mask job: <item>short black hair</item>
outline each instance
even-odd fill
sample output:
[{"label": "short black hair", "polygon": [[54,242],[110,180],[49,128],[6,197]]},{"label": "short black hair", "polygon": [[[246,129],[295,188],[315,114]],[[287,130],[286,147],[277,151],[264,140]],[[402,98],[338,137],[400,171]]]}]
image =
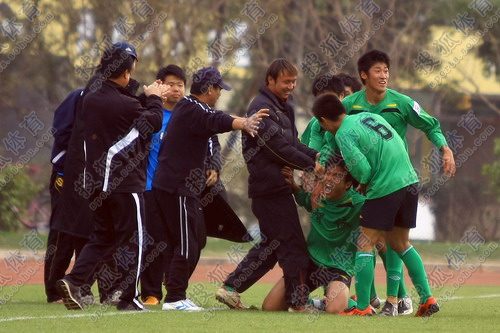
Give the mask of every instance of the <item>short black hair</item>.
[{"label": "short black hair", "polygon": [[172,64],[169,64],[168,66],[161,68],[158,72],[155,79],[164,81],[167,75],[171,75],[175,76],[180,79],[186,84],[186,76],[184,70],[180,67],[176,65]]},{"label": "short black hair", "polygon": [[336,166],[342,167],[345,170],[346,174],[346,180],[347,182],[351,182],[355,187],[359,184],[348,171],[345,161],[342,156],[341,154],[336,152],[327,160],[325,168],[330,168]]},{"label": "short black hair", "polygon": [[336,95],[328,93],[317,97],[313,105],[312,111],[315,117],[320,121],[322,117],[328,119],[332,121],[338,121],[339,116],[346,113],[345,109],[343,105]]},{"label": "short black hair", "polygon": [[368,73],[369,69],[376,63],[385,63],[389,69],[390,67],[390,60],[389,56],[385,53],[381,51],[377,50],[371,50],[362,55],[358,60],[357,64],[358,68],[358,73],[364,85],[364,81],[361,77],[361,72]]},{"label": "short black hair", "polygon": [[105,79],[115,79],[122,75],[126,70],[131,71],[136,60],[136,58],[131,55],[124,50],[113,45],[105,50],[97,70],[102,76]]},{"label": "short black hair", "polygon": [[130,94],[135,96],[136,95],[138,90],[140,87],[140,83],[136,80],[132,78],[129,81],[128,85],[125,88]]},{"label": "short black hair", "polygon": [[276,81],[280,73],[288,73],[292,75],[296,75],[298,74],[298,70],[297,69],[291,62],[284,58],[277,58],[271,63],[267,70],[265,80],[267,86],[269,82],[268,78],[270,77]]},{"label": "short black hair", "polygon": [[346,73],[340,73],[336,75],[338,76],[337,77],[341,79],[346,87],[351,87],[352,91],[355,92],[359,91],[362,89],[362,85],[360,81],[358,79],[351,75]]},{"label": "short black hair", "polygon": [[341,78],[334,75],[328,74],[324,74],[315,78],[312,85],[312,93],[315,97],[327,92],[332,92],[338,95],[338,96],[343,93],[345,89],[345,85]]}]

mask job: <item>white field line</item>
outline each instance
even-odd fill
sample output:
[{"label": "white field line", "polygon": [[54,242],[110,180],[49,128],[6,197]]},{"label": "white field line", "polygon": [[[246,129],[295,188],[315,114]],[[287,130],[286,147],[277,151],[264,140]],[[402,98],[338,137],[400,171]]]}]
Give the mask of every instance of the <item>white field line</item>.
[{"label": "white field line", "polygon": [[134,311],[121,311],[119,312],[108,312],[99,314],[93,313],[95,312],[89,313],[84,313],[74,314],[62,315],[40,316],[39,317],[33,316],[10,317],[4,318],[0,318],[0,323],[5,322],[16,321],[33,320],[50,319],[48,320],[55,319],[78,318],[92,317],[99,316],[109,316],[128,315],[132,315],[148,313],[155,312],[161,312],[159,311],[150,311],[146,312]]},{"label": "white field line", "polygon": [[[486,295],[470,296],[469,297],[463,296],[453,296],[448,298],[448,300],[453,300],[472,299],[480,299],[495,298],[499,298],[500,296],[500,294],[490,294]],[[438,304],[439,302],[439,296],[438,298]]]},{"label": "white field line", "polygon": [[[96,317],[97,315],[98,318],[106,316],[132,315],[154,313],[167,312],[169,311],[155,310],[149,310],[147,311],[119,311],[107,312],[96,314],[95,312],[91,312],[74,314],[62,315],[40,316],[26,316],[14,317],[0,318],[0,323],[7,322],[17,321],[32,320],[41,320],[45,319],[49,320],[56,319],[82,318]],[[205,311],[220,310],[226,310],[227,308],[218,307],[214,308],[205,308]],[[195,312],[186,312],[187,313],[197,313]]]},{"label": "white field line", "polygon": [[[0,323],[7,322],[17,321],[32,320],[41,320],[46,319],[50,320],[55,319],[82,318],[90,317],[94,317],[97,315],[94,313],[82,313],[78,314],[61,315],[43,316],[38,316],[40,317],[32,316],[10,317],[4,318],[0,318]],[[155,310],[150,310],[143,312],[128,311],[112,312],[106,312],[99,315],[100,316],[108,316],[131,315],[143,314],[152,313],[159,313],[165,311]],[[466,299],[481,299],[496,298],[500,298],[500,294],[485,294],[487,295],[469,296],[456,296],[450,297],[447,301],[461,300]],[[220,308],[216,308],[204,309],[208,311],[211,310],[225,310],[227,309]],[[190,312],[193,313],[198,313],[196,312]]]}]

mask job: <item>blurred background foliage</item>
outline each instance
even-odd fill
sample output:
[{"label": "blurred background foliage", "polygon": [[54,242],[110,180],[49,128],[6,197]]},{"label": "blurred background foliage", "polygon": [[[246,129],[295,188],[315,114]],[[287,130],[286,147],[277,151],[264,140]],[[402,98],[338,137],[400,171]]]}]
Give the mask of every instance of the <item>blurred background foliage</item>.
[{"label": "blurred background foliage", "polygon": [[[310,110],[313,100],[310,89],[314,76],[329,71],[356,74],[356,61],[361,54],[372,48],[383,50],[391,56],[391,87],[408,93],[442,122],[443,131],[462,136],[461,147],[455,147],[457,156],[475,144],[475,140],[489,125],[496,129],[500,124],[500,24],[500,0],[416,1],[393,0],[321,1],[191,0],[164,1],[156,0],[124,1],[114,0],[34,1],[12,0],[0,3],[1,32],[0,37],[0,106],[1,128],[0,160],[3,175],[9,175],[23,152],[35,144],[50,126],[55,108],[70,91],[85,84],[99,60],[101,51],[111,42],[126,40],[136,44],[140,58],[134,78],[144,83],[152,81],[158,69],[172,62],[184,67],[189,74],[205,65],[218,66],[234,89],[222,96],[219,107],[233,114],[243,115],[249,102],[263,83],[266,67],[275,57],[286,57],[298,65],[299,76],[294,98],[297,108],[299,134],[311,116]],[[498,175],[500,154],[494,154],[493,138],[499,135],[495,130],[460,167],[455,178],[433,192],[429,204],[436,219],[435,232],[437,239],[458,240],[469,226],[476,224],[488,239],[499,239]],[[0,198],[0,230],[21,227],[12,212],[14,206],[21,215],[28,214],[32,199],[47,202],[47,184],[50,171],[49,156],[51,145],[47,142],[26,165],[36,169],[30,173],[18,172],[16,180],[3,187]],[[247,196],[247,173],[241,157],[239,133],[221,136],[225,161],[224,172],[231,203],[249,226],[255,223]],[[432,168],[431,144],[420,132],[410,131],[408,135],[412,159],[422,178],[424,192],[438,182],[441,175]],[[37,133],[26,132],[21,124],[33,111],[45,127]],[[26,139],[16,152],[4,140],[19,137]],[[482,125],[473,131],[466,124],[471,114]],[[44,224],[29,217],[28,225]]]}]

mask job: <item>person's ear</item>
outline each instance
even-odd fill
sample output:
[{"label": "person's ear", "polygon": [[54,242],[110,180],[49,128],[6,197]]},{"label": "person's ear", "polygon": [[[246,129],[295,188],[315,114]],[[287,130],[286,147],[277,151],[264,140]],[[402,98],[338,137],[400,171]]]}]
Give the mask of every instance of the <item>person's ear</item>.
[{"label": "person's ear", "polygon": [[268,76],[267,79],[268,85],[275,85],[275,80],[270,76]]},{"label": "person's ear", "polygon": [[364,80],[368,79],[367,78],[367,73],[363,71],[362,71],[360,75],[360,77]]}]

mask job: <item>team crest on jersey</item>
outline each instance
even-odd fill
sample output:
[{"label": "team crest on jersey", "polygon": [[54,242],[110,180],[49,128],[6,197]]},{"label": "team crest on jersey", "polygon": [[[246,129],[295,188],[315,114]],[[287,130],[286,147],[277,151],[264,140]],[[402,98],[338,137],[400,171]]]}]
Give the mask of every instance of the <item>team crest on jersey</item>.
[{"label": "team crest on jersey", "polygon": [[421,112],[421,108],[419,104],[415,101],[414,100],[413,109],[419,116]]}]

